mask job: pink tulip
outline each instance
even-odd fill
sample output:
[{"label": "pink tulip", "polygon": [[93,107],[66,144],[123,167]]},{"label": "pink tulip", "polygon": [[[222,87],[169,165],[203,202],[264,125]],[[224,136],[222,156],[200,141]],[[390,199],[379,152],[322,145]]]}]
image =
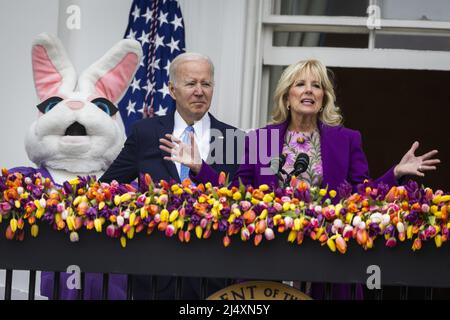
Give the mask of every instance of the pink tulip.
[{"label": "pink tulip", "polygon": [[243,211],[248,211],[250,209],[251,205],[251,203],[247,201],[242,201],[241,200],[240,205]]},{"label": "pink tulip", "polygon": [[277,212],[281,212],[282,210],[282,205],[280,203],[276,202],[275,202],[273,206],[274,208]]},{"label": "pink tulip", "polygon": [[169,224],[165,230],[165,235],[168,237],[172,237],[174,234],[175,228],[173,224]]}]

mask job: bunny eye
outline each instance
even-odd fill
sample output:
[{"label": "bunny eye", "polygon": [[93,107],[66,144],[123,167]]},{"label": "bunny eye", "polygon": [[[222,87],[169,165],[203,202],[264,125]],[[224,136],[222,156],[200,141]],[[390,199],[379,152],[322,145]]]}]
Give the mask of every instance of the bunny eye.
[{"label": "bunny eye", "polygon": [[47,113],[60,102],[64,99],[61,98],[56,96],[52,97],[51,97],[42,102],[38,105],[37,106],[38,110],[44,114]]},{"label": "bunny eye", "polygon": [[112,102],[104,98],[98,98],[96,99],[95,99],[91,102],[94,104],[100,109],[110,116],[112,116],[117,113],[118,109]]}]

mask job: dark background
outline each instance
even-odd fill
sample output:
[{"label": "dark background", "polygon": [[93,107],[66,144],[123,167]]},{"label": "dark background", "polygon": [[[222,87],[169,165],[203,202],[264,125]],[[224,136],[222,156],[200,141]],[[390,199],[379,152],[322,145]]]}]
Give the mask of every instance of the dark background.
[{"label": "dark background", "polygon": [[369,162],[370,174],[371,178],[377,178],[399,161],[415,140],[421,143],[415,155],[420,155],[434,149],[439,149],[438,157],[441,161],[437,171],[427,173],[425,178],[414,178],[418,182],[436,189],[440,188],[446,191],[450,191],[450,172],[449,168],[450,160],[450,129],[449,125],[450,115],[450,71],[375,69],[339,68],[331,68],[334,74],[334,79],[337,98],[337,105],[341,107],[344,118],[344,126],[361,131],[363,139],[363,147]]}]

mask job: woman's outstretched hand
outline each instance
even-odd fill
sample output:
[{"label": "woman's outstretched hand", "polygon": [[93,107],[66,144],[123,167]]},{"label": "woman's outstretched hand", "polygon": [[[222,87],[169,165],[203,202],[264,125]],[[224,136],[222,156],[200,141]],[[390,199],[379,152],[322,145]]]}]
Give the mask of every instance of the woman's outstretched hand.
[{"label": "woman's outstretched hand", "polygon": [[190,136],[190,140],[191,144],[189,145],[183,142],[170,134],[166,134],[165,138],[160,139],[160,149],[170,154],[172,156],[165,156],[164,159],[169,161],[178,162],[188,167],[194,174],[198,174],[201,168],[202,160],[200,156],[199,150],[194,138],[194,135],[191,131]]},{"label": "woman's outstretched hand", "polygon": [[420,156],[416,156],[415,152],[419,146],[419,142],[415,141],[412,146],[408,151],[402,158],[398,165],[394,169],[394,174],[397,179],[401,178],[402,176],[409,175],[418,176],[422,177],[425,176],[424,172],[434,170],[436,170],[436,165],[440,163],[440,159],[432,159],[438,152],[437,150],[433,150],[427,153]]}]

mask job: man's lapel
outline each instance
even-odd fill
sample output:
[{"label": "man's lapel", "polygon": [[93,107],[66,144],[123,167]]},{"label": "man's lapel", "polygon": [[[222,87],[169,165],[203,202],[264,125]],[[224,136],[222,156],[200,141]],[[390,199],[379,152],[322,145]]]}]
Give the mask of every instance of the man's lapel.
[{"label": "man's lapel", "polygon": [[[159,123],[158,121],[159,126],[157,132],[158,136],[158,140],[157,142],[159,146],[159,139],[164,138],[166,134],[172,134],[174,127],[174,113],[171,113],[165,116],[159,117]],[[170,176],[176,180],[180,182],[180,178],[175,164],[172,161],[164,160],[163,161]],[[160,149],[161,154],[161,158],[166,156],[170,156],[170,154]]]}]

